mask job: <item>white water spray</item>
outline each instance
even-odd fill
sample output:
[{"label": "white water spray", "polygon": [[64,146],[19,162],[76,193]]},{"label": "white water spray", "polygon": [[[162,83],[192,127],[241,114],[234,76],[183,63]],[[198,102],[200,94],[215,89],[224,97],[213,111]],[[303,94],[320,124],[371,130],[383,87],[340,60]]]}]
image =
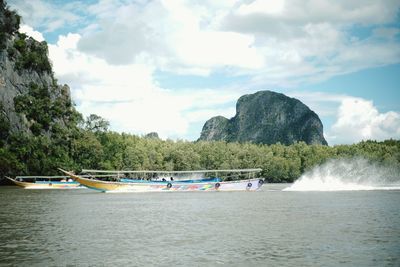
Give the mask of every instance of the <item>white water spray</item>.
[{"label": "white water spray", "polygon": [[363,190],[400,190],[400,174],[398,168],[391,168],[385,167],[362,158],[356,158],[354,159],[338,159],[330,160],[323,164],[314,168],[304,174],[288,188],[283,189],[283,191],[340,191]]}]

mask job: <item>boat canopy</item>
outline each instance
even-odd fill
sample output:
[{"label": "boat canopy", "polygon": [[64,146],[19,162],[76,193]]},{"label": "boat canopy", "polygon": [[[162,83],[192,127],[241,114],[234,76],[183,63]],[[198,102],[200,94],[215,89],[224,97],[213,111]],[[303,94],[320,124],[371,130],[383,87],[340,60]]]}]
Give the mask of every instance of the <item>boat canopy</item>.
[{"label": "boat canopy", "polygon": [[259,168],[255,168],[253,169],[234,169],[212,170],[197,170],[175,171],[163,171],[141,170],[92,170],[84,169],[83,168],[82,173],[113,173],[117,174],[126,173],[133,173],[148,174],[152,173],[153,174],[180,174],[201,173],[254,173],[262,171],[263,170]]},{"label": "boat canopy", "polygon": [[19,179],[36,179],[34,178],[41,179],[66,179],[71,177],[68,176],[17,176],[14,178]]},{"label": "boat canopy", "polygon": [[201,175],[205,177],[193,177],[189,180],[197,180],[201,179],[203,180],[207,177],[218,177],[223,180],[227,179],[231,180],[243,177],[254,177],[256,173],[258,173],[263,169],[257,168],[251,169],[223,169],[189,170],[177,171],[155,170],[99,170],[83,169],[81,173],[90,174],[99,178],[100,174],[112,176],[117,176],[117,180],[122,177],[125,177],[134,174],[138,176],[144,176],[144,179],[155,179],[168,178],[172,180],[169,176],[174,176],[173,179],[177,178],[178,180],[187,179],[187,176],[197,175]]},{"label": "boat canopy", "polygon": [[[68,179],[71,177],[69,176],[16,176],[15,179],[18,180],[38,180],[36,179],[43,180],[55,180]],[[104,177],[117,176],[117,174],[113,174],[115,175],[95,175],[98,177]],[[93,177],[90,175],[82,175],[82,177]]]}]

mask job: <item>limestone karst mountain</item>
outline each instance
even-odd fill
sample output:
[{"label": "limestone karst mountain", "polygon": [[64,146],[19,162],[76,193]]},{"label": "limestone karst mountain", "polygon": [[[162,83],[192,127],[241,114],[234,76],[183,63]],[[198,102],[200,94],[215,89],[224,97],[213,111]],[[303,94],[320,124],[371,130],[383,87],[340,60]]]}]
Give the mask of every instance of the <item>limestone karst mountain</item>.
[{"label": "limestone karst mountain", "polygon": [[301,140],[309,144],[319,144],[328,145],[323,135],[323,126],[317,114],[300,101],[294,98],[287,97],[286,95],[270,91],[259,91],[259,92],[242,96],[237,102],[236,109],[236,115],[230,119],[220,116],[214,117],[208,120],[204,125],[199,140],[221,140],[229,142],[250,142],[268,144],[280,143],[289,145]]}]

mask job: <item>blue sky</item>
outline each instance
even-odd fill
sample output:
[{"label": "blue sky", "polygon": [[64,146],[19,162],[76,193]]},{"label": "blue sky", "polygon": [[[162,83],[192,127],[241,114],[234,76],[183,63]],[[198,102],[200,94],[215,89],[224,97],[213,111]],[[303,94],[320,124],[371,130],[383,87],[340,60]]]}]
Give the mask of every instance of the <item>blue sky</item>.
[{"label": "blue sky", "polygon": [[142,134],[154,131],[164,138],[196,140],[205,121],[213,116],[222,115],[229,118],[235,115],[235,101],[242,95],[262,90],[272,90],[300,99],[319,115],[324,125],[324,133],[329,144],[355,143],[367,139],[381,140],[400,137],[400,1],[350,0],[346,1],[312,0],[223,0],[219,1],[169,0],[150,1],[142,0],[93,0],[89,1],[9,0],[8,4],[23,16],[22,30],[39,40],[46,40],[49,45],[49,53],[58,80],[69,85],[78,110],[85,115],[95,113],[109,120],[114,131]]}]

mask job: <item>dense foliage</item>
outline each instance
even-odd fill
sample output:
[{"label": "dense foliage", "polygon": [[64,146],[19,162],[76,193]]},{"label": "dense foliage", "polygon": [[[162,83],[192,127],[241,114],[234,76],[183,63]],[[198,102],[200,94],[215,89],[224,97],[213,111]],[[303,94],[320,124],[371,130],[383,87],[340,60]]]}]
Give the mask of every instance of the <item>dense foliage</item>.
[{"label": "dense foliage", "polygon": [[46,73],[52,74],[52,67],[47,55],[48,55],[48,47],[46,41],[40,42],[36,42],[33,38],[26,35],[22,33],[16,33],[13,45],[7,49],[8,56],[10,59],[15,61],[15,66],[16,70],[20,72],[24,70],[34,70],[39,73],[48,72]]},{"label": "dense foliage", "polygon": [[34,135],[39,135],[50,130],[53,132],[59,130],[59,124],[66,121],[65,118],[69,121],[76,122],[75,116],[80,116],[73,110],[67,91],[54,99],[51,99],[50,91],[59,89],[55,87],[51,88],[44,86],[40,86],[34,83],[30,83],[28,94],[17,95],[14,100],[15,111],[19,113],[24,114],[29,122],[30,129]]},{"label": "dense foliage", "polygon": [[6,46],[6,41],[9,36],[17,32],[18,29],[20,24],[21,18],[17,13],[17,12],[8,8],[6,3],[2,0],[0,0],[0,50],[5,48]]}]

